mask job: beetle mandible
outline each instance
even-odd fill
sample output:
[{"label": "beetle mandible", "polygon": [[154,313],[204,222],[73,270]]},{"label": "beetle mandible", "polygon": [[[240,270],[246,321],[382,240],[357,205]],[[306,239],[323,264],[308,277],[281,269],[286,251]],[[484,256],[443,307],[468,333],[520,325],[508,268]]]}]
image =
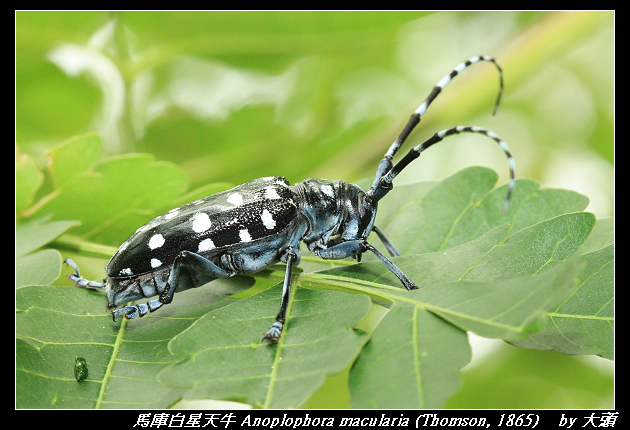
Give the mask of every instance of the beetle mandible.
[{"label": "beetle mandible", "polygon": [[492,62],[500,73],[500,87],[493,114],[499,105],[503,89],[503,73],[495,58],[488,56],[476,56],[460,64],[437,84],[427,98],[413,114],[378,166],[375,178],[370,189],[365,191],[357,185],[341,180],[307,179],[292,186],[284,177],[274,176],[256,179],[228,190],[183,205],[155,218],[140,228],[122,244],[106,266],[107,277],[100,283],[82,278],[78,267],[70,258],[64,261],[77,272],[67,276],[79,286],[105,290],[110,309],[132,300],[159,296],[145,303],[125,306],[112,311],[114,322],[119,315],[131,319],[152,312],[171,302],[176,291],[197,287],[217,278],[257,272],[278,262],[286,263],[280,309],[275,322],[262,338],[274,341],[280,338],[285,322],[291,284],[292,267],[300,262],[300,242],[304,242],[313,254],[323,259],[338,259],[352,257],[359,261],[364,252],[371,251],[397,276],[407,290],[418,288],[410,278],[388,258],[366,240],[372,230],[377,234],[392,257],[400,255],[374,223],[378,203],[392,188],[394,178],[426,149],[450,135],[468,132],[483,134],[497,142],[506,154],[511,178],[503,210],[507,208],[515,185],[514,160],[505,142],[491,131],[473,126],[459,126],[438,132],[421,144],[413,148],[394,166],[392,160],[431,103],[452,79],[472,64],[482,61]]}]

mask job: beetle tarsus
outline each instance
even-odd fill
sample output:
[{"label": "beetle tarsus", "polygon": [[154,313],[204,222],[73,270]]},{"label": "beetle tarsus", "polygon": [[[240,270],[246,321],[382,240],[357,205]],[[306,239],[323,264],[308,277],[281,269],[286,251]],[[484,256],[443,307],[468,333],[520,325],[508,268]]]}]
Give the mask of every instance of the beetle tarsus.
[{"label": "beetle tarsus", "polygon": [[75,270],[75,274],[68,274],[67,277],[78,286],[84,287],[89,289],[98,290],[104,288],[104,284],[94,281],[90,281],[82,277],[78,265],[71,259],[67,259],[62,262]]},{"label": "beetle tarsus", "polygon": [[282,333],[283,325],[280,321],[276,321],[267,332],[264,333],[261,341],[269,340],[272,341],[276,341],[280,339]]}]

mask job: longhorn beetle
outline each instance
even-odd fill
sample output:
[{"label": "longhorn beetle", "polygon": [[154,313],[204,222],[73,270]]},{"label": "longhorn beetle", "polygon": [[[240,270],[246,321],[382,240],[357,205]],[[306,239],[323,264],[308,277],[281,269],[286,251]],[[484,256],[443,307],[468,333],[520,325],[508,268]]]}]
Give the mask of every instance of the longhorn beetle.
[{"label": "longhorn beetle", "polygon": [[472,64],[482,61],[492,62],[499,71],[500,87],[493,114],[497,111],[503,89],[503,73],[495,58],[488,56],[476,56],[460,64],[436,85],[428,97],[418,108],[380,162],[371,188],[365,191],[358,186],[342,180],[307,179],[292,186],[284,177],[275,176],[256,179],[228,190],[183,205],[155,218],[140,228],[122,244],[106,266],[107,277],[100,283],[81,278],[78,266],[70,259],[64,261],[77,272],[67,276],[79,286],[106,291],[110,309],[132,300],[159,295],[145,304],[126,305],[112,311],[114,322],[119,315],[131,319],[152,312],[171,302],[175,292],[200,286],[216,278],[254,273],[280,261],[286,263],[280,309],[275,322],[262,338],[277,341],[282,334],[290,292],[292,268],[300,262],[300,241],[304,242],[311,252],[323,259],[355,258],[359,263],[364,252],[371,251],[397,276],[407,290],[418,288],[408,276],[389,259],[366,240],[371,231],[375,231],[392,257],[400,255],[374,224],[378,203],[392,188],[395,177],[425,150],[450,135],[468,132],[483,134],[497,142],[506,154],[511,178],[503,210],[507,208],[515,185],[514,160],[505,142],[491,131],[473,126],[459,126],[438,132],[423,143],[413,148],[394,166],[392,160],[431,103],[453,78]]}]

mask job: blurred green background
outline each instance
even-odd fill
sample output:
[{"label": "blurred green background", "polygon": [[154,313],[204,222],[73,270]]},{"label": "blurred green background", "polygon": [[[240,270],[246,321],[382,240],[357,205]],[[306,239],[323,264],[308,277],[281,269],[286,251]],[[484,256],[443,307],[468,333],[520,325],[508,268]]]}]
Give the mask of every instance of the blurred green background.
[{"label": "blurred green background", "polygon": [[[158,159],[176,163],[189,174],[192,188],[217,181],[238,184],[260,176],[282,175],[294,183],[311,176],[354,181],[373,178],[379,160],[414,111],[442,77],[465,59],[482,54],[495,56],[505,72],[505,92],[496,118],[490,114],[498,88],[497,72],[491,64],[476,65],[455,79],[431,107],[401,153],[438,131],[456,125],[476,125],[493,130],[507,142],[516,160],[517,176],[534,178],[547,187],[567,188],[584,194],[592,200],[587,210],[603,218],[614,213],[614,12],[438,12],[16,12],[16,140],[20,152],[30,154],[43,169],[47,163],[45,151],[78,133],[95,132],[103,136],[104,157],[134,152],[149,152]],[[548,352],[522,350],[497,341],[473,338],[473,362],[464,369],[464,387],[446,406],[460,408],[597,408],[613,406],[613,363],[594,357],[570,357]],[[508,180],[504,154],[483,136],[455,136],[431,149],[397,178],[397,184],[422,180],[440,180],[469,165],[485,165],[499,172],[501,184]],[[344,374],[332,378],[304,407],[348,407]],[[45,184],[40,194],[50,191]]]}]

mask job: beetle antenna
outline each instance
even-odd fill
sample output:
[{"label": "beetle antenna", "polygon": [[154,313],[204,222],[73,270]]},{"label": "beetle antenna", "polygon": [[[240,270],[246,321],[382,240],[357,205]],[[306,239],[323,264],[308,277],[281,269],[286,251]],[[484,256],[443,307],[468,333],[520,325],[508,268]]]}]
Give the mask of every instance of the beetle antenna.
[{"label": "beetle antenna", "polygon": [[496,114],[504,88],[503,73],[501,68],[493,57],[484,55],[473,57],[457,66],[447,75],[438,82],[426,99],[411,116],[409,120],[397,138],[393,143],[379,164],[375,178],[371,188],[368,192],[369,196],[377,201],[381,199],[389,190],[384,188],[380,183],[382,177],[386,175],[392,168],[392,160],[413,129],[417,126],[422,116],[433,101],[453,78],[473,64],[482,61],[492,62],[499,71],[500,83],[499,93],[494,106],[493,115]]},{"label": "beetle antenna", "polygon": [[513,190],[515,186],[515,164],[514,159],[506,143],[492,131],[473,126],[459,126],[438,132],[421,144],[413,148],[394,166],[380,180],[377,186],[374,196],[379,195],[378,190],[385,190],[385,193],[393,188],[392,181],[407,165],[417,158],[425,150],[436,143],[442,141],[445,137],[466,132],[477,133],[485,135],[498,143],[508,158],[508,166],[511,178],[509,183],[507,196],[504,204],[503,211],[506,211],[510,202]]}]

